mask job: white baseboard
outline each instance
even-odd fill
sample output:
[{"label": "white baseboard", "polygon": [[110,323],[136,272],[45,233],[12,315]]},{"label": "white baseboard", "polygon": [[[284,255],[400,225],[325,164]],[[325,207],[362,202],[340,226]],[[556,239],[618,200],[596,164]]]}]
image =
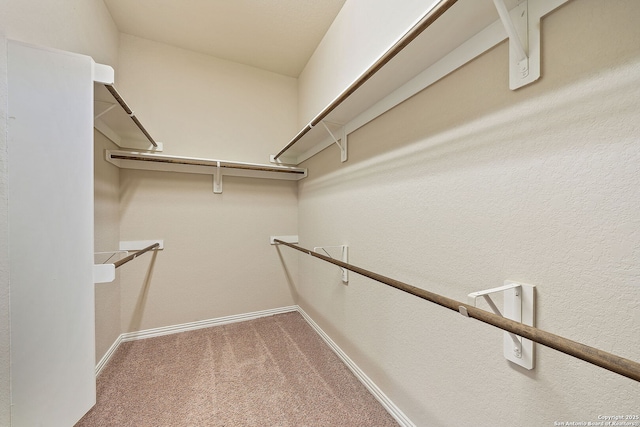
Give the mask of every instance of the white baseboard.
[{"label": "white baseboard", "polygon": [[306,321],[367,389],[400,425],[406,427],[417,427],[381,390],[311,318],[301,307],[296,305],[286,307],[212,319],[128,333],[121,334],[105,354],[96,366],[96,377],[107,364],[121,343],[183,332],[255,319],[268,316],[295,311],[299,312]]},{"label": "white baseboard", "polygon": [[155,337],[205,328],[250,320],[273,315],[290,312],[298,310],[298,306],[289,306],[280,308],[261,311],[235,315],[218,318],[169,326],[122,334],[122,342],[130,341]]},{"label": "white baseboard", "polygon": [[260,311],[205,320],[145,330],[134,332],[124,333],[120,335],[98,363],[96,366],[96,377],[100,374],[102,370],[107,364],[121,343],[131,341],[155,337],[177,333],[191,331],[199,329],[245,321],[287,312],[298,311],[298,306],[289,306],[280,308]]},{"label": "white baseboard", "polygon": [[108,363],[111,358],[114,354],[122,342],[123,335],[121,334],[114,342],[101,359],[97,364],[95,369],[95,373],[96,377],[100,374],[103,369]]},{"label": "white baseboard", "polygon": [[382,391],[342,350],[306,313],[302,308],[298,306],[297,310],[307,322],[352,372],[358,379],[388,412],[401,426],[412,427],[416,427],[414,423],[385,395]]}]

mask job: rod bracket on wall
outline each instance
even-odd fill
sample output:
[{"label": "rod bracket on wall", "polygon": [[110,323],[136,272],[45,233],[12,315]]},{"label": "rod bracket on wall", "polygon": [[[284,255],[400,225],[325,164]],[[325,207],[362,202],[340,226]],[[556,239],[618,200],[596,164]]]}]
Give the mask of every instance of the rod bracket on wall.
[{"label": "rod bracket on wall", "polygon": [[216,162],[215,170],[213,176],[213,192],[216,194],[221,194],[222,192],[222,173],[221,168],[220,161]]},{"label": "rod bracket on wall", "polygon": [[[323,252],[331,258],[336,259],[336,258],[345,263],[348,263],[348,245],[340,245],[338,246],[334,246],[314,247],[312,251],[319,253]],[[348,272],[346,268],[339,267],[342,272],[342,281],[345,285],[348,284],[349,279]],[[336,252],[336,250],[339,250],[339,258],[335,253],[333,254],[337,256],[332,256],[328,249],[332,252]]]},{"label": "rod bracket on wall", "polygon": [[[508,332],[516,334],[552,349],[636,381],[640,382],[640,363],[566,338],[527,324],[528,316],[533,324],[535,287],[531,285],[519,284],[523,292],[522,297],[522,321],[516,321],[435,293],[429,291],[354,265],[339,261],[311,250],[276,238],[274,242],[356,273],[362,276],[415,296],[429,302],[454,311],[459,312],[466,316]],[[512,282],[504,282],[508,285]]]},{"label": "rod bracket on wall", "polygon": [[[95,256],[106,257],[106,260],[98,264],[94,264],[93,268],[94,278],[94,283],[106,283],[115,281],[115,269],[127,262],[150,250],[160,250],[164,249],[164,240],[145,240],[141,241],[122,241],[120,242],[118,251],[100,252],[95,252]],[[117,255],[127,255],[132,251],[137,252],[122,259],[111,260]]]},{"label": "rod bracket on wall", "polygon": [[277,236],[273,235],[275,236],[270,236],[270,244],[272,245],[276,245],[280,244],[276,242],[276,240],[280,240],[284,242],[291,243],[298,243],[299,239],[298,240],[298,235],[291,235]]},{"label": "rod bracket on wall", "polygon": [[[332,139],[335,144],[339,147],[341,154],[341,162],[346,162],[348,157],[347,154],[347,134],[345,125],[329,122],[325,120],[320,121]],[[327,123],[338,126],[341,133],[340,139],[336,138],[336,137],[327,124]]]},{"label": "rod bracket on wall", "polygon": [[[477,298],[483,297],[493,312],[498,315],[517,321],[530,326],[534,326],[534,296],[535,286],[509,281],[505,281],[504,285],[499,287],[471,293],[468,296],[468,304],[475,307]],[[533,341],[523,338],[509,332],[505,332],[503,340],[503,352],[506,359],[523,367],[530,370],[534,368],[534,348]],[[501,313],[497,306],[489,295],[495,293],[503,293],[504,309],[504,313]],[[464,311],[459,311],[464,315]]]},{"label": "rod bracket on wall", "polygon": [[531,13],[528,0],[523,1],[509,12],[503,0],[493,0],[509,40],[510,89],[514,90],[536,81],[540,76],[540,17],[538,13]]}]

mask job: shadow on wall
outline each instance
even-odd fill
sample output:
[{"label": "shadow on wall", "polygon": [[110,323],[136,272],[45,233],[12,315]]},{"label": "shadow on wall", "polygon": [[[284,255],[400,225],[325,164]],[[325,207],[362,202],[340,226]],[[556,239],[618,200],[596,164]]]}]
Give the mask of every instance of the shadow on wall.
[{"label": "shadow on wall", "polygon": [[287,284],[291,293],[293,300],[298,305],[298,295],[295,282],[287,266],[286,260],[284,258],[281,251],[281,247],[277,244],[276,247],[277,253],[284,273],[286,278]]},{"label": "shadow on wall", "polygon": [[152,251],[152,256],[141,288],[139,292],[134,311],[129,324],[128,331],[140,331],[143,317],[145,308],[148,298],[149,291],[153,275],[154,268],[157,256],[157,251]]},{"label": "shadow on wall", "polygon": [[[344,166],[317,178],[311,176],[301,183],[308,192],[347,183],[369,185],[372,180],[378,180],[381,174],[402,180],[411,180],[414,172],[422,176],[444,174],[454,169],[459,171],[502,162],[516,163],[552,153],[583,147],[585,143],[596,144],[601,142],[589,137],[592,129],[609,130],[612,136],[628,134],[609,123],[607,117],[622,118],[633,113],[637,101],[634,96],[638,83],[638,72],[640,61],[636,60],[595,76],[590,76],[552,91],[546,91],[490,112],[483,109],[483,114],[469,120],[454,112],[457,120],[434,134],[431,126],[427,109],[434,102],[429,88],[350,135],[350,161]],[[395,140],[416,141],[395,150],[392,134],[396,134]],[[499,159],[495,157],[496,147],[502,155]]]}]

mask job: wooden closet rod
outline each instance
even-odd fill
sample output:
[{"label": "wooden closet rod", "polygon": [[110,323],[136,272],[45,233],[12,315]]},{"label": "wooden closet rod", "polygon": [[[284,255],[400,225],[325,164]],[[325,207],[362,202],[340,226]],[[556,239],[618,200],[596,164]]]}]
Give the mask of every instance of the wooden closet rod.
[{"label": "wooden closet rod", "polygon": [[153,138],[147,131],[141,123],[137,118],[134,113],[129,107],[128,105],[120,95],[113,85],[105,84],[105,86],[108,90],[137,126],[151,143],[154,147],[158,147],[158,145]]},{"label": "wooden closet rod", "polygon": [[314,127],[323,120],[336,108],[374,75],[384,66],[433,23],[452,6],[458,1],[456,0],[442,0],[423,16],[421,20],[417,23],[408,31],[370,67],[357,79],[324,109],[304,128],[279,152],[273,158],[277,159],[296,143]]},{"label": "wooden closet rod", "polygon": [[155,243],[153,244],[148,246],[130,255],[115,262],[114,263],[115,268],[117,268],[124,264],[145,253],[155,248],[159,247],[159,243]]},{"label": "wooden closet rod", "polygon": [[326,256],[278,239],[274,239],[275,242],[292,248],[307,254],[364,276],[457,312],[461,312],[461,307],[466,310],[468,316],[543,345],[593,364],[631,379],[640,382],[640,363],[624,358],[615,355],[545,331],[540,329],[517,322],[475,307],[401,282],[356,266]]}]

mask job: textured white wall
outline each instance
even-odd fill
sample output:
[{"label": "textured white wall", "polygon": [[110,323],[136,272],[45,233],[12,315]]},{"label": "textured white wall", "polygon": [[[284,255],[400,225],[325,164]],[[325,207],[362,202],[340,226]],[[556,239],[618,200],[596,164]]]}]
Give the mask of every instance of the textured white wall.
[{"label": "textured white wall", "polygon": [[9,353],[10,349],[9,324],[9,298],[10,286],[8,269],[7,236],[7,225],[6,140],[6,99],[7,89],[6,66],[6,40],[11,39],[89,55],[99,62],[115,65],[117,60],[118,33],[102,0],[68,0],[52,2],[40,0],[0,0],[0,84],[0,425],[10,425],[10,368]]},{"label": "textured white wall", "polygon": [[[122,295],[122,330],[126,332],[293,305],[293,298],[277,252],[269,243],[269,235],[297,234],[297,183],[289,181],[223,177],[223,194],[212,193],[212,176],[203,175],[121,170],[121,239],[126,240],[164,239],[166,248],[154,257],[149,255],[121,267]],[[166,154],[266,163],[269,157],[295,129],[296,87],[295,79],[122,34],[118,86],[154,136],[164,144]]]},{"label": "textured white wall", "polygon": [[[118,168],[104,161],[104,149],[118,149],[115,145],[100,133],[94,130],[94,176],[94,197],[95,231],[94,236],[96,252],[108,252],[118,250],[120,238],[120,228],[119,224],[120,216],[119,204],[120,176]],[[121,333],[120,324],[121,315],[119,270],[116,270],[116,277],[114,282],[95,284],[96,348],[96,362],[100,361],[105,354]],[[97,255],[95,262],[103,262],[106,258]]]},{"label": "textured white wall", "polygon": [[[200,175],[122,170],[121,175],[121,235],[123,240],[164,239],[165,249],[155,255],[147,255],[121,267],[122,295],[122,332],[128,332],[287,306],[294,304],[286,276],[276,250],[269,243],[270,234],[295,234],[297,230],[296,182],[286,181],[258,180],[243,178],[223,177],[223,194],[212,193],[212,178],[207,175]],[[289,267],[296,257],[290,255]]]},{"label": "textured white wall", "polygon": [[[0,425],[10,425],[10,312],[10,295],[8,247],[8,181],[6,158],[7,158],[7,71],[7,45],[6,36],[3,29],[8,25],[7,17],[4,13],[0,13]],[[6,10],[8,0],[0,0],[0,10]]]},{"label": "textured white wall", "polygon": [[121,34],[120,62],[116,75],[117,84],[127,100],[135,107],[140,119],[149,129],[153,136],[164,143],[165,154],[204,157],[261,163],[268,163],[270,154],[278,150],[295,131],[297,79],[132,36]]},{"label": "textured white wall", "polygon": [[5,37],[15,40],[83,54],[90,56],[97,62],[116,66],[118,45],[117,43],[118,31],[107,9],[102,0],[61,0],[54,2],[43,0],[5,0],[7,6],[3,8],[4,16],[7,21],[3,29]]},{"label": "textured white wall", "polygon": [[[306,163],[311,175],[299,185],[299,218],[301,246],[349,244],[351,263],[464,302],[469,292],[498,286],[508,279],[537,285],[537,327],[640,362],[640,180],[640,50],[640,3],[633,0],[621,1],[586,0],[569,3],[543,20],[543,68],[540,82],[512,93],[508,88],[507,47],[504,43],[349,136],[349,162],[341,164],[336,150],[327,149]],[[553,425],[554,421],[598,421],[598,415],[637,414],[640,393],[636,382],[538,345],[537,366],[532,372],[510,365],[502,356],[502,332],[352,273],[348,287],[340,284],[338,268],[300,254],[299,303],[417,425],[442,426],[458,425],[529,426]]]},{"label": "textured white wall", "polygon": [[438,1],[432,0],[404,0],[400,2],[392,0],[348,0],[344,5],[310,59],[299,77],[299,95],[298,126],[303,127],[365,71],[428,10]]}]

